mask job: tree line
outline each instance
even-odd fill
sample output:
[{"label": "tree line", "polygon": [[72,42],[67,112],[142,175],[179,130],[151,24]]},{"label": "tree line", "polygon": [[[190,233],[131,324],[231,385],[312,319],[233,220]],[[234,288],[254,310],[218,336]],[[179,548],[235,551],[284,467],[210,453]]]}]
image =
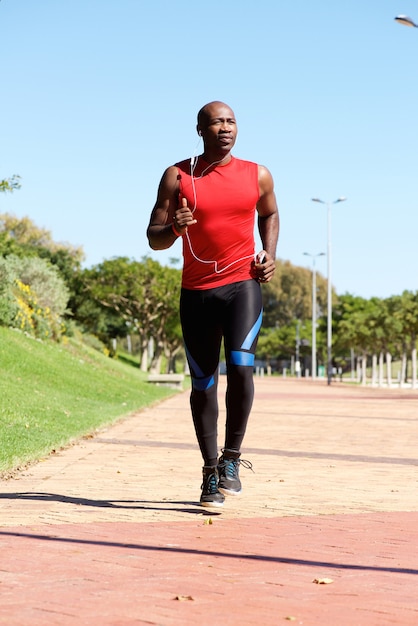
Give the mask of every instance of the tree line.
[{"label": "tree line", "polygon": [[[174,371],[185,366],[185,362],[178,307],[181,284],[181,269],[164,265],[144,255],[140,260],[116,256],[90,268],[83,268],[84,254],[82,248],[53,241],[50,231],[37,227],[28,217],[20,218],[7,214],[0,214],[0,324],[20,329],[38,338],[60,341],[72,334],[113,356],[121,346],[137,354],[142,371]],[[417,373],[418,291],[409,291],[384,299],[374,298],[366,299],[346,293],[340,296],[333,290],[333,356],[335,369],[342,372],[355,366],[358,377],[365,382],[368,368],[375,383],[381,384],[384,377],[391,378],[391,364],[394,359],[401,361],[401,379],[411,378],[415,387]],[[312,271],[278,259],[274,279],[263,287],[264,318],[256,358],[279,371],[284,367],[291,368],[297,352],[304,369],[309,370],[311,363],[312,309]],[[327,280],[317,272],[317,361],[320,367],[326,364],[326,332]],[[13,191],[21,185],[17,176],[0,182],[0,191]]]}]

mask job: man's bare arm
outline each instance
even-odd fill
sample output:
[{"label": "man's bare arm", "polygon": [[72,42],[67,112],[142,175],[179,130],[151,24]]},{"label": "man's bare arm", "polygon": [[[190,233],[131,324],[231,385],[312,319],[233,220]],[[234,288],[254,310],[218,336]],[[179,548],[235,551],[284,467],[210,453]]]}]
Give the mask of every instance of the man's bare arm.
[{"label": "man's bare arm", "polygon": [[172,246],[177,237],[184,235],[188,227],[196,222],[191,211],[187,205],[187,201],[183,198],[179,203],[179,194],[178,171],[175,166],[170,166],[164,173],[159,186],[156,203],[151,214],[150,222],[147,231],[147,235],[149,242],[151,248],[157,250],[166,249]]},{"label": "man's bare arm", "polygon": [[262,282],[269,282],[273,276],[275,269],[275,265],[276,251],[279,233],[279,214],[274,189],[274,184],[273,179],[268,169],[263,166],[259,166],[259,179],[260,197],[257,204],[258,220],[258,227],[263,248],[266,253],[265,257],[262,263],[256,263],[257,273]]}]

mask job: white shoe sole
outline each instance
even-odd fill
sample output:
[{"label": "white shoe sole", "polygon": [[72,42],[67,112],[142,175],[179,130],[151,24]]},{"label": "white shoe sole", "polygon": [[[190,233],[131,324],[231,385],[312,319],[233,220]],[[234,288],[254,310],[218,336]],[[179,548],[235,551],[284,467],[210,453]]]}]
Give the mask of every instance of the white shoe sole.
[{"label": "white shoe sole", "polygon": [[206,508],[209,507],[222,507],[224,504],[224,502],[200,502],[200,505]]},{"label": "white shoe sole", "polygon": [[218,487],[219,492],[226,496],[238,496],[242,493],[242,489],[238,491],[228,490],[224,488]]}]

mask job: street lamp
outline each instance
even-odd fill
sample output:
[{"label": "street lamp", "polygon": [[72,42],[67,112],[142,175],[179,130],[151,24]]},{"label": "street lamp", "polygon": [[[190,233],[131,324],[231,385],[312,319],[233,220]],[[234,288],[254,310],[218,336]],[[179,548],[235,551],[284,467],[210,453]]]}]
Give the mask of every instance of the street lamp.
[{"label": "street lamp", "polygon": [[326,255],[322,252],[317,254],[312,254],[305,252],[303,254],[312,258],[312,267],[313,265],[312,274],[312,344],[311,342],[312,350],[312,358],[311,356],[312,364],[311,363],[312,370],[312,379],[316,378],[317,363],[316,362],[316,266],[315,261],[317,257]]},{"label": "street lamp", "polygon": [[327,205],[327,267],[328,265],[327,274],[327,382],[330,386],[332,379],[332,296],[331,273],[331,209],[332,205],[346,200],[346,197],[339,197],[338,199],[332,202],[326,202],[318,198],[312,198],[312,201]]},{"label": "street lamp", "polygon": [[418,28],[418,24],[417,24],[409,17],[405,15],[399,15],[394,18],[397,22],[406,26]]}]

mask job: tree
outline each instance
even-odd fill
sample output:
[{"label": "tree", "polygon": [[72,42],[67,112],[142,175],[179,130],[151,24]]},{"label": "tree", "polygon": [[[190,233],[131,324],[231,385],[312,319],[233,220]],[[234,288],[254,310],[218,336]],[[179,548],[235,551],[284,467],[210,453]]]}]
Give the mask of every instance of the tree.
[{"label": "tree", "polygon": [[361,362],[362,368],[362,382],[365,383],[366,375],[367,349],[369,341],[369,329],[366,310],[368,305],[368,301],[360,297],[353,296],[350,294],[345,294],[339,298],[338,302],[333,311],[333,324],[334,354],[342,355],[352,350]]},{"label": "tree", "polygon": [[[145,258],[140,262],[124,257],[118,257],[104,262],[88,270],[84,270],[81,275],[84,299],[91,299],[98,305],[112,312],[113,318],[122,320],[125,327],[138,334],[140,340],[141,368],[144,372],[149,368],[148,359],[149,347],[151,339],[154,347],[153,364],[160,363],[162,354],[166,354],[169,362],[182,345],[179,324],[178,304],[181,282],[181,272],[173,268],[168,268],[149,258]],[[74,314],[79,317],[79,309]]]},{"label": "tree", "polygon": [[19,175],[13,175],[11,178],[0,180],[0,192],[13,192],[13,191],[21,188],[21,184],[20,181],[21,179]]},{"label": "tree", "polygon": [[[278,327],[289,325],[294,319],[307,320],[312,318],[312,272],[308,269],[292,265],[289,261],[277,260],[276,265],[276,271],[272,280],[262,287],[263,291],[264,327]],[[321,275],[317,273],[317,303],[319,314],[326,309],[327,295],[326,281]]]},{"label": "tree", "polygon": [[295,354],[298,341],[299,343],[298,349],[301,351],[300,357],[308,356],[308,346],[310,346],[311,328],[311,322],[309,321],[301,325],[298,320],[293,320],[292,324],[276,328],[262,328],[257,347],[257,358],[265,359],[268,365],[275,360],[279,360],[290,361]]},{"label": "tree", "polygon": [[404,291],[401,296],[395,296],[391,298],[393,316],[398,323],[399,333],[399,337],[402,347],[402,368],[400,382],[407,380],[407,367],[408,353],[411,353],[412,369],[412,387],[416,388],[417,370],[417,344],[418,322],[418,292],[413,293],[409,291]]},{"label": "tree", "polygon": [[405,313],[399,306],[397,298],[391,298],[384,300],[373,298],[367,300],[347,294],[339,298],[339,304],[335,313],[335,318],[337,322],[337,339],[339,351],[353,349],[361,363],[362,368],[361,383],[366,384],[366,367],[368,357],[372,357],[372,365],[377,366],[377,356],[379,356],[379,384],[381,384],[382,378],[383,358],[386,357],[387,383],[390,387],[392,377],[391,370],[392,357],[401,356],[403,348],[403,333],[401,321]]},{"label": "tree", "polygon": [[73,246],[67,243],[58,243],[53,240],[51,233],[47,230],[36,226],[30,218],[26,217],[21,218],[8,214],[0,214],[0,255],[6,256],[12,254],[22,257],[35,256],[45,259],[57,267],[64,278],[69,284],[75,271],[79,269],[84,258],[83,248]]},{"label": "tree", "polygon": [[124,318],[111,308],[105,306],[92,296],[88,286],[90,270],[84,269],[80,269],[74,275],[71,281],[71,294],[68,306],[71,312],[72,319],[86,332],[97,337],[105,344],[109,347],[111,353],[114,351],[110,343],[110,338],[114,338],[125,337],[128,331],[127,324]]}]

